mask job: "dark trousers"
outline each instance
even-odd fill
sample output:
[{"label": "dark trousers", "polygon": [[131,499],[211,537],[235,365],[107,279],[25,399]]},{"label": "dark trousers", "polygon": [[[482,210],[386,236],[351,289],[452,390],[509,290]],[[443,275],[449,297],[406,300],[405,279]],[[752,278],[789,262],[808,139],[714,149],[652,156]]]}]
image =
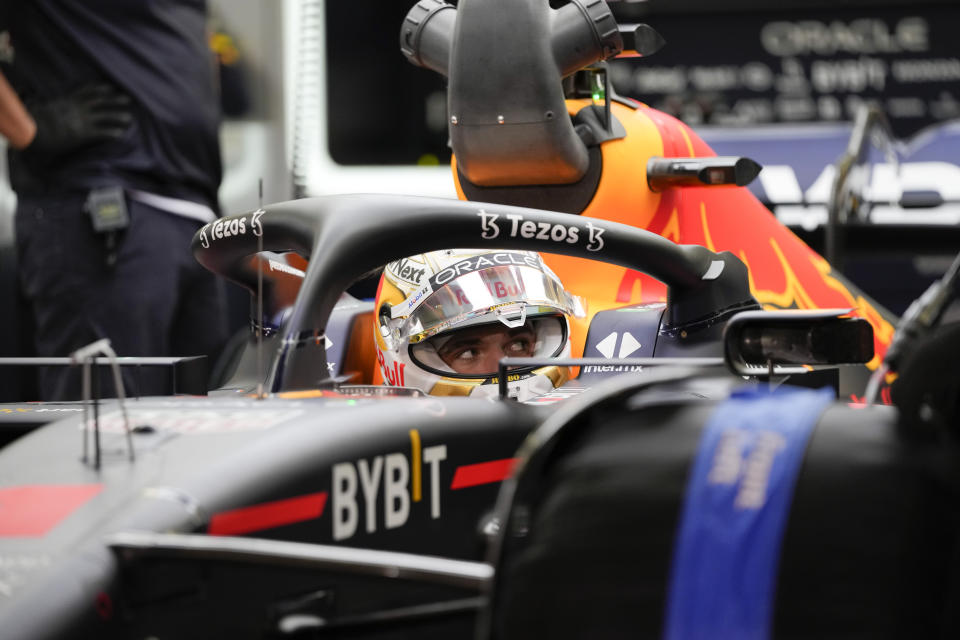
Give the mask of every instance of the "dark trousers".
[{"label": "dark trousers", "polygon": [[[227,337],[223,283],[194,260],[190,250],[190,241],[201,223],[128,200],[129,226],[117,235],[116,264],[108,266],[104,235],[95,233],[89,215],[83,211],[86,193],[19,198],[15,222],[21,287],[31,307],[37,356],[66,356],[76,349],[106,336],[119,356],[217,356]],[[39,372],[38,389],[43,400],[77,399],[81,394],[81,377],[78,367],[44,367]],[[136,373],[124,371],[128,394],[150,395],[163,391],[165,372],[142,369]],[[112,386],[103,388],[104,395],[113,395]]]}]

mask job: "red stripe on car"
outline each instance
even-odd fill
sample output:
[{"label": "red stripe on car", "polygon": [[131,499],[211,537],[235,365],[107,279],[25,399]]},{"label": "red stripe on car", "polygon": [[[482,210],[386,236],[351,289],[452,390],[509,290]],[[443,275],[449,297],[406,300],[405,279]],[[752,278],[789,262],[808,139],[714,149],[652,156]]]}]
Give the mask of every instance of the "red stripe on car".
[{"label": "red stripe on car", "polygon": [[28,485],[0,488],[0,537],[41,537],[102,490],[103,484],[63,485]]},{"label": "red stripe on car", "polygon": [[218,513],[211,518],[208,530],[209,535],[237,535],[259,531],[319,518],[323,513],[328,496],[327,491],[311,494],[255,505]]},{"label": "red stripe on car", "polygon": [[518,458],[508,458],[481,463],[460,466],[456,469],[451,486],[452,490],[465,488],[502,481],[510,475]]}]

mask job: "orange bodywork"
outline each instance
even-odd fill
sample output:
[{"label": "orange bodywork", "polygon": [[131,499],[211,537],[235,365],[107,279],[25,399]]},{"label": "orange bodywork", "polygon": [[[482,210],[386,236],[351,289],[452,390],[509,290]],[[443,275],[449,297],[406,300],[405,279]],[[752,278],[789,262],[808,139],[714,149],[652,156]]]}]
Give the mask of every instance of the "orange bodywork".
[{"label": "orange bodywork", "polygon": [[[625,126],[627,137],[601,144],[603,168],[596,194],[582,215],[641,227],[681,244],[699,244],[715,251],[730,251],[748,265],[752,293],[765,307],[773,309],[851,308],[874,327],[876,357],[866,366],[875,369],[890,343],[894,329],[889,315],[831,269],[830,265],[787,228],[745,187],[726,186],[669,188],[659,193],[651,191],[646,181],[646,163],[650,157],[703,157],[716,155],[699,136],[679,120],[644,105],[633,108],[613,102],[612,113]],[[634,303],[666,300],[666,286],[650,277],[618,266],[563,256],[544,254],[544,258],[570,291],[585,298],[588,306],[588,317],[573,323],[573,356],[582,355],[589,319],[597,311]],[[570,100],[567,105],[572,114],[591,103],[587,100]],[[452,159],[454,179],[459,197],[465,199]]]}]

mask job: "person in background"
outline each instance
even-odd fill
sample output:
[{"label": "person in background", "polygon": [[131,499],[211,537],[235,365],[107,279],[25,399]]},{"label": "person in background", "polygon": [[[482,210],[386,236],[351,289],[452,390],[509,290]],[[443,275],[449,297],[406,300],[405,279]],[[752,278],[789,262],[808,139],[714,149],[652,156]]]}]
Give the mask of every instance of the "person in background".
[{"label": "person in background", "polygon": [[18,149],[22,149],[35,137],[36,129],[35,123],[4,76],[0,73],[0,135],[7,139],[9,144]]},{"label": "person in background", "polygon": [[[214,63],[208,44],[206,0],[25,0],[0,6],[0,132],[8,141],[10,181],[18,200],[15,219],[20,285],[31,307],[37,356],[62,356],[105,336],[120,356],[217,355],[227,334],[222,285],[192,258],[189,244],[196,229],[218,216],[217,192],[222,174],[218,133],[220,118]],[[79,398],[80,376],[74,368],[41,369],[39,388],[42,400]],[[144,372],[128,378],[128,393],[148,394],[163,391],[165,372]]]}]

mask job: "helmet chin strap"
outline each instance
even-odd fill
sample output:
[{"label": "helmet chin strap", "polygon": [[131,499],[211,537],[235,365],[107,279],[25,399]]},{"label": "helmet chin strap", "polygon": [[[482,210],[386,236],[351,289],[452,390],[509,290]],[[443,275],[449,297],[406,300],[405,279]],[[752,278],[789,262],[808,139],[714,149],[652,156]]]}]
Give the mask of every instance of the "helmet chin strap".
[{"label": "helmet chin strap", "polygon": [[378,329],[386,347],[390,350],[397,350],[400,344],[400,337],[399,328],[388,323],[379,323]]},{"label": "helmet chin strap", "polygon": [[[513,305],[506,307],[496,309],[495,313],[500,322],[509,328],[515,328],[523,326],[526,321],[526,309],[527,305],[523,302],[518,305]],[[507,315],[513,313],[518,313],[517,317],[512,319]]]}]

